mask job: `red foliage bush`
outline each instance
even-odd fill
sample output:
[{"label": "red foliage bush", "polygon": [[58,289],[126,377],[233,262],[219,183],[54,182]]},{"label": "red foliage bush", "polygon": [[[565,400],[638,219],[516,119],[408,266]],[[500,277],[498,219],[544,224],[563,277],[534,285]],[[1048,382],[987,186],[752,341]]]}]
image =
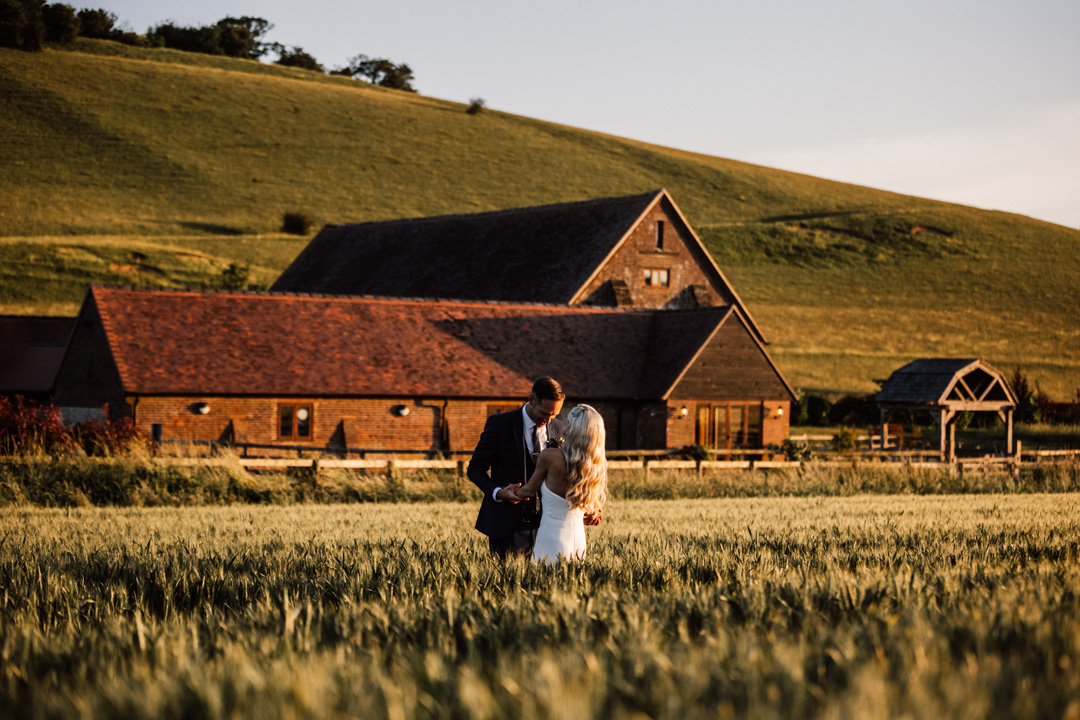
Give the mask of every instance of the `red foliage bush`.
[{"label": "red foliage bush", "polygon": [[14,398],[0,397],[0,450],[6,454],[41,452],[52,454],[70,449],[72,440],[71,435],[61,422],[60,410],[50,403],[43,405],[16,395]]},{"label": "red foliage bush", "polygon": [[[119,418],[106,421],[93,420],[66,427],[61,420],[61,411],[51,403],[41,404],[18,395],[13,398],[0,397],[0,454],[26,454],[41,453],[57,455],[80,447],[87,455],[114,454],[132,449],[136,444],[148,444],[148,440],[129,418]],[[107,416],[107,406],[104,411]]]},{"label": "red foliage bush", "polygon": [[[148,440],[145,436],[134,424],[130,418],[116,418],[103,422],[97,419],[75,424],[70,431],[73,441],[88,455],[109,455],[127,451],[140,444],[146,445]],[[107,405],[104,409],[107,416]]]}]

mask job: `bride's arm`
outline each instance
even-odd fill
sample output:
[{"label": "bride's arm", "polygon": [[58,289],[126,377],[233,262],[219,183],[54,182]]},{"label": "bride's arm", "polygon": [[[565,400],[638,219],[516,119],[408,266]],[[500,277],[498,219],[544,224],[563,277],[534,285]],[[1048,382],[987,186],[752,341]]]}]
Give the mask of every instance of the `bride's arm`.
[{"label": "bride's arm", "polygon": [[540,483],[544,480],[552,466],[554,459],[553,454],[561,451],[550,448],[540,452],[534,472],[528,481],[516,490],[518,496],[523,498],[530,497],[536,493],[539,488]]}]

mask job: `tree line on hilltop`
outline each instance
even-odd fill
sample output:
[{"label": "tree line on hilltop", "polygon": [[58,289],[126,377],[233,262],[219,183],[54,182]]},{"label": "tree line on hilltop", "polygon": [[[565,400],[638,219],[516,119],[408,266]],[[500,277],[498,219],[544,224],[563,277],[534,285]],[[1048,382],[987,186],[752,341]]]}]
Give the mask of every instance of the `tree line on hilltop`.
[{"label": "tree line on hilltop", "polygon": [[180,26],[168,21],[160,23],[141,35],[121,26],[116,15],[103,9],[76,9],[64,3],[48,3],[44,0],[0,0],[0,47],[11,47],[30,52],[42,51],[45,44],[70,45],[79,37],[104,39],[140,47],[164,47],[183,51],[255,60],[276,54],[275,64],[361,79],[379,86],[414,92],[412,69],[405,63],[398,64],[384,58],[374,58],[361,54],[349,59],[345,66],[328,71],[311,55],[299,47],[264,41],[265,36],[274,26],[266,19],[255,17],[227,17],[207,26]]}]

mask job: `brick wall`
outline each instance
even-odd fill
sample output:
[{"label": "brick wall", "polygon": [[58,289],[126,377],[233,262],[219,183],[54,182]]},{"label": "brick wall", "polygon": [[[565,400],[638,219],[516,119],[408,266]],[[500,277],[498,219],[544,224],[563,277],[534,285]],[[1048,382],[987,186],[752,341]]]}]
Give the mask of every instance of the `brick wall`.
[{"label": "brick wall", "polygon": [[[261,444],[308,445],[315,447],[335,447],[440,451],[472,451],[482,431],[492,401],[472,400],[451,400],[444,402],[448,433],[443,430],[444,399],[287,398],[143,396],[137,399],[136,424],[149,435],[153,424],[162,425],[163,440],[223,441],[231,437],[234,441]],[[303,405],[312,406],[312,434],[310,439],[280,436],[278,422],[280,405]],[[209,412],[200,415],[197,407],[202,403],[209,405]],[[408,408],[408,414],[400,415],[400,408]],[[449,446],[443,441],[448,436]]]},{"label": "brick wall", "polygon": [[[626,242],[590,284],[582,296],[586,298],[596,293],[598,298],[604,295],[603,286],[611,280],[623,280],[628,287],[633,307],[650,308],[677,307],[695,307],[689,300],[690,286],[696,285],[705,288],[708,295],[707,303],[711,306],[731,303],[733,298],[722,296],[703,269],[711,264],[669,203],[661,202],[634,228]],[[645,286],[643,273],[645,269],[667,270],[669,274],[669,285],[665,287]],[[663,249],[657,247],[658,222],[663,222]]]},{"label": "brick wall", "polygon": [[[695,401],[671,400],[668,404],[669,411],[666,423],[667,439],[667,448],[679,448],[694,444],[695,436]],[[688,408],[686,414],[682,414],[682,407]]]},{"label": "brick wall", "polygon": [[790,402],[781,402],[771,401],[763,403],[763,419],[762,438],[763,446],[778,445],[788,438],[790,433]]}]

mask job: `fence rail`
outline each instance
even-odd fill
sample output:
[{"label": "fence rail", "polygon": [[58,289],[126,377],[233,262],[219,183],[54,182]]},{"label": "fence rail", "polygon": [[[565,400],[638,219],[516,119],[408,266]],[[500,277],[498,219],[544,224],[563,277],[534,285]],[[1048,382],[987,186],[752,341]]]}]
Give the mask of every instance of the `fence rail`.
[{"label": "fence rail", "polygon": [[[1021,454],[962,458],[952,463],[940,460],[940,453],[916,451],[901,452],[897,451],[851,453],[847,454],[832,453],[821,459],[797,461],[771,459],[771,452],[758,450],[755,454],[764,455],[765,459],[745,460],[703,460],[665,459],[612,459],[607,462],[610,471],[644,471],[647,477],[653,471],[680,470],[701,473],[711,470],[756,470],[869,467],[886,468],[935,469],[939,468],[964,470],[995,466],[1028,467],[1057,459],[1080,458],[1080,449],[1074,450],[1036,450]],[[468,460],[422,459],[265,458],[175,457],[171,458],[156,458],[155,462],[185,465],[225,466],[236,463],[245,469],[259,471],[297,468],[314,470],[338,468],[393,473],[412,470],[454,470],[458,476],[465,476]],[[926,456],[937,456],[936,460],[926,460]]]}]

